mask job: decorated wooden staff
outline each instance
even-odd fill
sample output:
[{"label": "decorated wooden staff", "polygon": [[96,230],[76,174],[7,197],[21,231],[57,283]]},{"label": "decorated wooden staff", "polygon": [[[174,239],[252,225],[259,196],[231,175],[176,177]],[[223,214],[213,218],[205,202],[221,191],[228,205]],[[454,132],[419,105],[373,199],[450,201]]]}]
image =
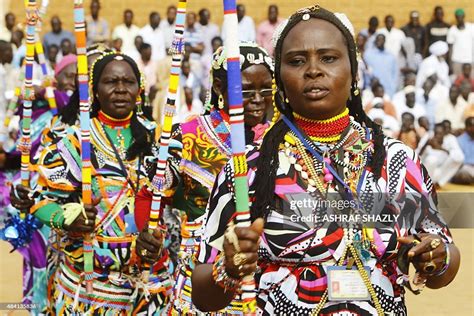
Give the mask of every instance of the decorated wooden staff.
[{"label": "decorated wooden staff", "polygon": [[[83,0],[74,0],[74,15],[77,58],[79,88],[80,110],[81,146],[82,174],[82,203],[85,205],[92,205],[91,176],[91,165],[90,154],[91,150],[90,139],[90,117],[89,113],[90,107],[89,101],[88,70],[86,48],[85,19],[83,5]],[[93,282],[93,234],[85,234],[83,244],[84,271],[87,293],[91,294],[93,290],[92,284]]]},{"label": "decorated wooden staff", "polygon": [[46,15],[46,11],[50,0],[43,0],[39,12],[39,17],[36,28],[36,39],[35,48],[41,68],[44,80],[43,84],[46,90],[45,94],[46,100],[47,100],[51,111],[53,115],[57,115],[57,106],[56,101],[54,96],[53,79],[48,71],[46,60],[42,43],[39,35],[42,29],[42,21]]},{"label": "decorated wooden staff", "polygon": [[[224,27],[226,31],[225,38],[225,46],[227,53],[227,71],[229,112],[231,132],[232,157],[234,168],[234,187],[236,207],[235,225],[239,227],[249,227],[251,223],[250,217],[247,175],[247,163],[245,153],[244,107],[243,107],[241,77],[240,66],[240,53],[238,35],[238,20],[236,12],[236,0],[223,0],[224,8]],[[247,276],[243,279],[241,290],[242,290],[243,312],[247,315],[252,315],[256,313],[255,281],[252,276]],[[231,221],[229,229],[233,229],[234,223]],[[237,253],[239,251],[238,243],[235,244]]]},{"label": "decorated wooden staff", "polygon": [[[176,23],[173,42],[171,48],[172,62],[166,106],[164,112],[164,121],[160,139],[160,143],[156,173],[153,179],[153,196],[149,221],[148,225],[148,229],[151,235],[158,227],[161,210],[162,193],[165,176],[165,172],[168,155],[169,144],[171,135],[173,117],[175,113],[176,109],[175,105],[181,71],[181,64],[184,52],[184,31],[186,11],[187,4],[187,0],[179,0],[177,11]],[[149,276],[149,271],[143,271],[143,280],[146,282]]]},{"label": "decorated wooden staff", "polygon": [[22,135],[19,143],[18,148],[21,153],[21,182],[24,187],[29,187],[30,174],[29,170],[31,145],[31,134],[32,102],[34,99],[34,93],[32,81],[33,75],[33,69],[35,45],[35,27],[38,20],[37,4],[35,0],[25,0],[27,24],[26,45],[25,68],[23,103]]}]

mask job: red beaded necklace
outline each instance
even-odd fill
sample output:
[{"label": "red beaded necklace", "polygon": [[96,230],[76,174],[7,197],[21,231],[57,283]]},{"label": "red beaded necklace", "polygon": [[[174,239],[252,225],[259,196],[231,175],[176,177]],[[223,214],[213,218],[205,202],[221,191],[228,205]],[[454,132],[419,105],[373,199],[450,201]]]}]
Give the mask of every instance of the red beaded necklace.
[{"label": "red beaded necklace", "polygon": [[120,119],[114,118],[108,115],[102,111],[98,111],[98,119],[105,125],[111,128],[126,128],[130,126],[130,123],[133,112],[130,113],[126,118]]},{"label": "red beaded necklace", "polygon": [[342,113],[334,117],[324,120],[314,120],[306,118],[301,116],[296,113],[293,113],[295,122],[308,136],[314,140],[322,142],[334,140],[339,137],[349,124],[350,123],[349,110],[346,108]]}]

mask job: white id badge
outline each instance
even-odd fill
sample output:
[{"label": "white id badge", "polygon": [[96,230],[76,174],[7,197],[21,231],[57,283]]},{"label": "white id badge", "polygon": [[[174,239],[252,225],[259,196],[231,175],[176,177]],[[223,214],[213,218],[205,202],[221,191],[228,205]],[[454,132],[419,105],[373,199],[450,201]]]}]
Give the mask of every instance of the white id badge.
[{"label": "white id badge", "polygon": [[[344,266],[329,266],[327,269],[328,297],[330,301],[353,300],[370,300],[370,295],[366,286],[363,281],[362,277],[356,267],[354,265],[350,271]],[[364,267],[370,278],[370,268],[365,266]]]}]

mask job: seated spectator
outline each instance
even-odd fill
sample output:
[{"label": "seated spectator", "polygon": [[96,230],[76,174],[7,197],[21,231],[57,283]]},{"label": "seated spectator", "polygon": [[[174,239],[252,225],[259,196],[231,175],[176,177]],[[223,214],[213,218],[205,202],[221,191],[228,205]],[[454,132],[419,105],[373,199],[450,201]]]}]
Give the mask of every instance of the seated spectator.
[{"label": "seated spectator", "polygon": [[[416,82],[416,72],[414,71],[409,71],[404,74],[403,81],[403,88],[396,93],[395,94],[392,99],[392,103],[396,106],[400,103],[404,103],[405,101],[405,92],[404,88],[408,86],[415,86]],[[418,95],[423,93],[423,89],[421,88],[422,87],[418,88],[415,87],[415,94]]]},{"label": "seated spectator", "polygon": [[437,74],[438,80],[440,80],[442,84],[449,88],[451,82],[449,78],[449,67],[446,61],[446,56],[449,50],[448,46],[446,42],[439,41],[434,43],[429,47],[429,51],[431,55],[423,60],[420,65],[418,72],[416,83],[416,87],[421,87],[423,83],[429,77],[434,74]]},{"label": "seated spectator", "polygon": [[416,90],[415,86],[408,86],[404,88],[405,96],[405,100],[395,105],[397,113],[397,117],[401,123],[401,115],[406,112],[412,114],[415,120],[418,120],[418,118],[426,115],[426,111],[424,107],[420,104],[416,102],[416,93],[415,95]]},{"label": "seated spectator", "polygon": [[398,139],[407,145],[414,150],[417,148],[420,138],[415,127],[415,117],[410,112],[406,112],[401,115],[401,120],[402,122],[399,135],[398,134]]},{"label": "seated spectator", "polygon": [[70,54],[74,54],[75,52],[75,47],[74,49],[72,42],[68,39],[66,38],[62,40],[60,46],[60,52],[57,58],[58,58],[58,63],[62,57]]},{"label": "seated spectator", "polygon": [[455,79],[454,84],[458,86],[462,85],[461,84],[464,80],[468,80],[471,84],[471,90],[474,91],[474,77],[472,74],[472,65],[469,63],[464,63],[462,67],[462,74],[461,74]]},{"label": "seated spectator", "polygon": [[123,44],[123,42],[121,38],[114,38],[112,42],[112,47],[115,51],[120,52],[121,52]]},{"label": "seated spectator", "polygon": [[474,117],[468,117],[465,122],[465,132],[457,138],[460,147],[464,154],[465,158],[464,163],[452,180],[453,183],[469,185],[474,185]]},{"label": "seated spectator", "polygon": [[460,87],[460,98],[461,98],[470,105],[473,104],[474,104],[474,95],[471,84],[470,83],[468,80],[465,80],[461,82]]},{"label": "seated spectator", "polygon": [[382,103],[378,103],[375,107],[370,110],[367,114],[374,122],[381,126],[384,132],[387,136],[395,138],[398,134],[400,130],[399,124],[395,118],[391,116],[386,114],[383,109],[378,107]]},{"label": "seated spectator", "polygon": [[53,44],[54,45],[51,45],[48,51],[47,58],[48,61],[51,69],[55,69],[56,63],[57,63],[57,59],[59,52],[59,48],[57,45]]},{"label": "seated spectator", "polygon": [[62,23],[59,17],[55,15],[51,19],[51,25],[52,31],[45,34],[43,38],[43,44],[45,53],[47,54],[50,45],[54,44],[60,47],[61,43],[64,39],[69,39],[72,44],[75,44],[75,39],[74,34],[70,32],[62,29]]},{"label": "seated spectator", "polygon": [[178,109],[177,117],[179,122],[184,122],[190,119],[190,117],[200,115],[203,110],[203,104],[199,98],[194,98],[193,90],[189,87],[184,87],[184,98],[182,98],[184,102],[181,102]]},{"label": "seated spectator", "polygon": [[453,129],[453,134],[459,134],[459,130],[464,129],[464,120],[463,116],[467,106],[467,102],[463,98],[459,98],[460,94],[460,89],[457,85],[452,85],[449,91],[449,97],[446,99],[441,101],[438,106],[435,113],[435,121],[438,123],[446,120],[450,121]]},{"label": "seated spectator", "polygon": [[156,84],[156,62],[152,60],[152,46],[147,43],[142,43],[139,52],[140,54],[140,58],[137,63],[138,66],[145,76],[146,80],[145,93],[149,95],[150,88]]},{"label": "seated spectator", "polygon": [[426,135],[421,139],[418,147],[421,159],[437,189],[442,187],[451,180],[463,163],[464,159],[464,154],[459,145],[456,136],[447,133],[443,124],[440,123],[435,125],[434,132]]},{"label": "seated spectator", "polygon": [[397,119],[397,110],[396,110],[394,105],[390,102],[388,98],[384,98],[385,93],[384,90],[383,86],[381,84],[377,84],[373,86],[372,87],[372,92],[374,95],[374,99],[368,103],[364,110],[368,114],[372,108],[377,108],[382,109],[385,113],[386,114],[391,116]]},{"label": "seated spectator", "polygon": [[447,134],[453,134],[452,131],[451,122],[448,120],[443,120],[441,123],[443,126],[446,133]]},{"label": "seated spectator", "polygon": [[223,46],[223,42],[222,38],[218,36],[219,37],[214,37],[211,42],[211,53],[209,54],[204,54],[201,58],[201,65],[202,71],[201,84],[207,92],[207,90],[211,88],[210,87],[209,77],[213,55],[213,54],[219,47]]},{"label": "seated spectator", "polygon": [[273,56],[273,52],[274,50],[273,46],[272,41],[273,34],[277,28],[284,20],[278,17],[278,6],[273,4],[268,7],[268,12],[267,19],[258,25],[256,37],[258,45],[262,47],[267,51],[270,56]]},{"label": "seated spectator", "polygon": [[364,36],[365,36],[367,40],[365,44],[365,50],[370,50],[368,49],[374,48],[375,36],[376,38],[377,30],[379,25],[379,21],[377,17],[375,16],[371,16],[368,22],[368,28],[363,29],[359,32]]},{"label": "seated spectator", "polygon": [[[427,117],[426,116],[422,116],[418,118],[418,124],[417,133],[421,139],[423,137],[430,131],[430,123]],[[402,118],[403,120],[403,116],[402,114]]]},{"label": "seated spectator", "polygon": [[200,29],[197,26],[197,18],[195,12],[190,12],[186,14],[186,27],[184,37],[186,44],[188,44],[191,51],[190,58],[194,60],[199,59],[203,52],[204,48],[203,36]]},{"label": "seated spectator", "polygon": [[136,36],[134,41],[134,45],[133,49],[129,49],[128,54],[137,64],[140,59],[140,51],[139,53],[140,48],[144,42],[143,41],[143,37],[139,35],[137,36]]},{"label": "seated spectator", "polygon": [[396,58],[394,55],[385,49],[385,36],[382,34],[377,34],[375,42],[375,47],[367,50],[364,55],[364,59],[365,61],[372,71],[373,75],[378,78],[388,94],[391,98],[395,93],[397,88],[398,82],[399,69]]},{"label": "seated spectator", "polygon": [[12,39],[13,33],[16,27],[16,17],[12,12],[8,12],[5,16],[5,25],[0,25],[0,40],[5,40],[3,41],[10,42]]},{"label": "seated spectator", "polygon": [[373,100],[376,97],[382,98],[384,100],[389,101],[391,100],[389,96],[385,93],[385,89],[384,88],[380,83],[378,79],[379,78],[374,77],[371,82],[370,87],[366,89],[362,92],[362,101],[364,109],[368,108],[367,107]]},{"label": "seated spectator", "polygon": [[198,99],[199,99],[200,90],[201,88],[200,81],[196,74],[193,73],[191,69],[190,61],[188,60],[183,60],[181,68],[181,70],[180,85],[183,90],[185,86],[186,87],[191,88],[193,92],[193,98]]}]

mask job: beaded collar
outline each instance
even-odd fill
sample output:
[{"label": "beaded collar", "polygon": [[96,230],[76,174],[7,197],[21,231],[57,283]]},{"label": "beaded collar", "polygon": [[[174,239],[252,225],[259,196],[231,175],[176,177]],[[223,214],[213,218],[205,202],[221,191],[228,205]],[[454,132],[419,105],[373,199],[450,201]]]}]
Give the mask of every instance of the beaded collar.
[{"label": "beaded collar", "polygon": [[115,129],[128,128],[130,125],[131,118],[134,112],[130,112],[130,113],[126,118],[122,119],[117,119],[112,117],[108,115],[102,111],[98,111],[98,118],[100,122],[104,125],[110,128]]},{"label": "beaded collar", "polygon": [[323,143],[334,142],[339,140],[344,130],[349,126],[350,120],[349,114],[349,110],[346,108],[341,114],[325,120],[314,120],[303,117],[297,113],[293,113],[294,118],[294,122],[304,131],[304,133],[314,141]]}]

